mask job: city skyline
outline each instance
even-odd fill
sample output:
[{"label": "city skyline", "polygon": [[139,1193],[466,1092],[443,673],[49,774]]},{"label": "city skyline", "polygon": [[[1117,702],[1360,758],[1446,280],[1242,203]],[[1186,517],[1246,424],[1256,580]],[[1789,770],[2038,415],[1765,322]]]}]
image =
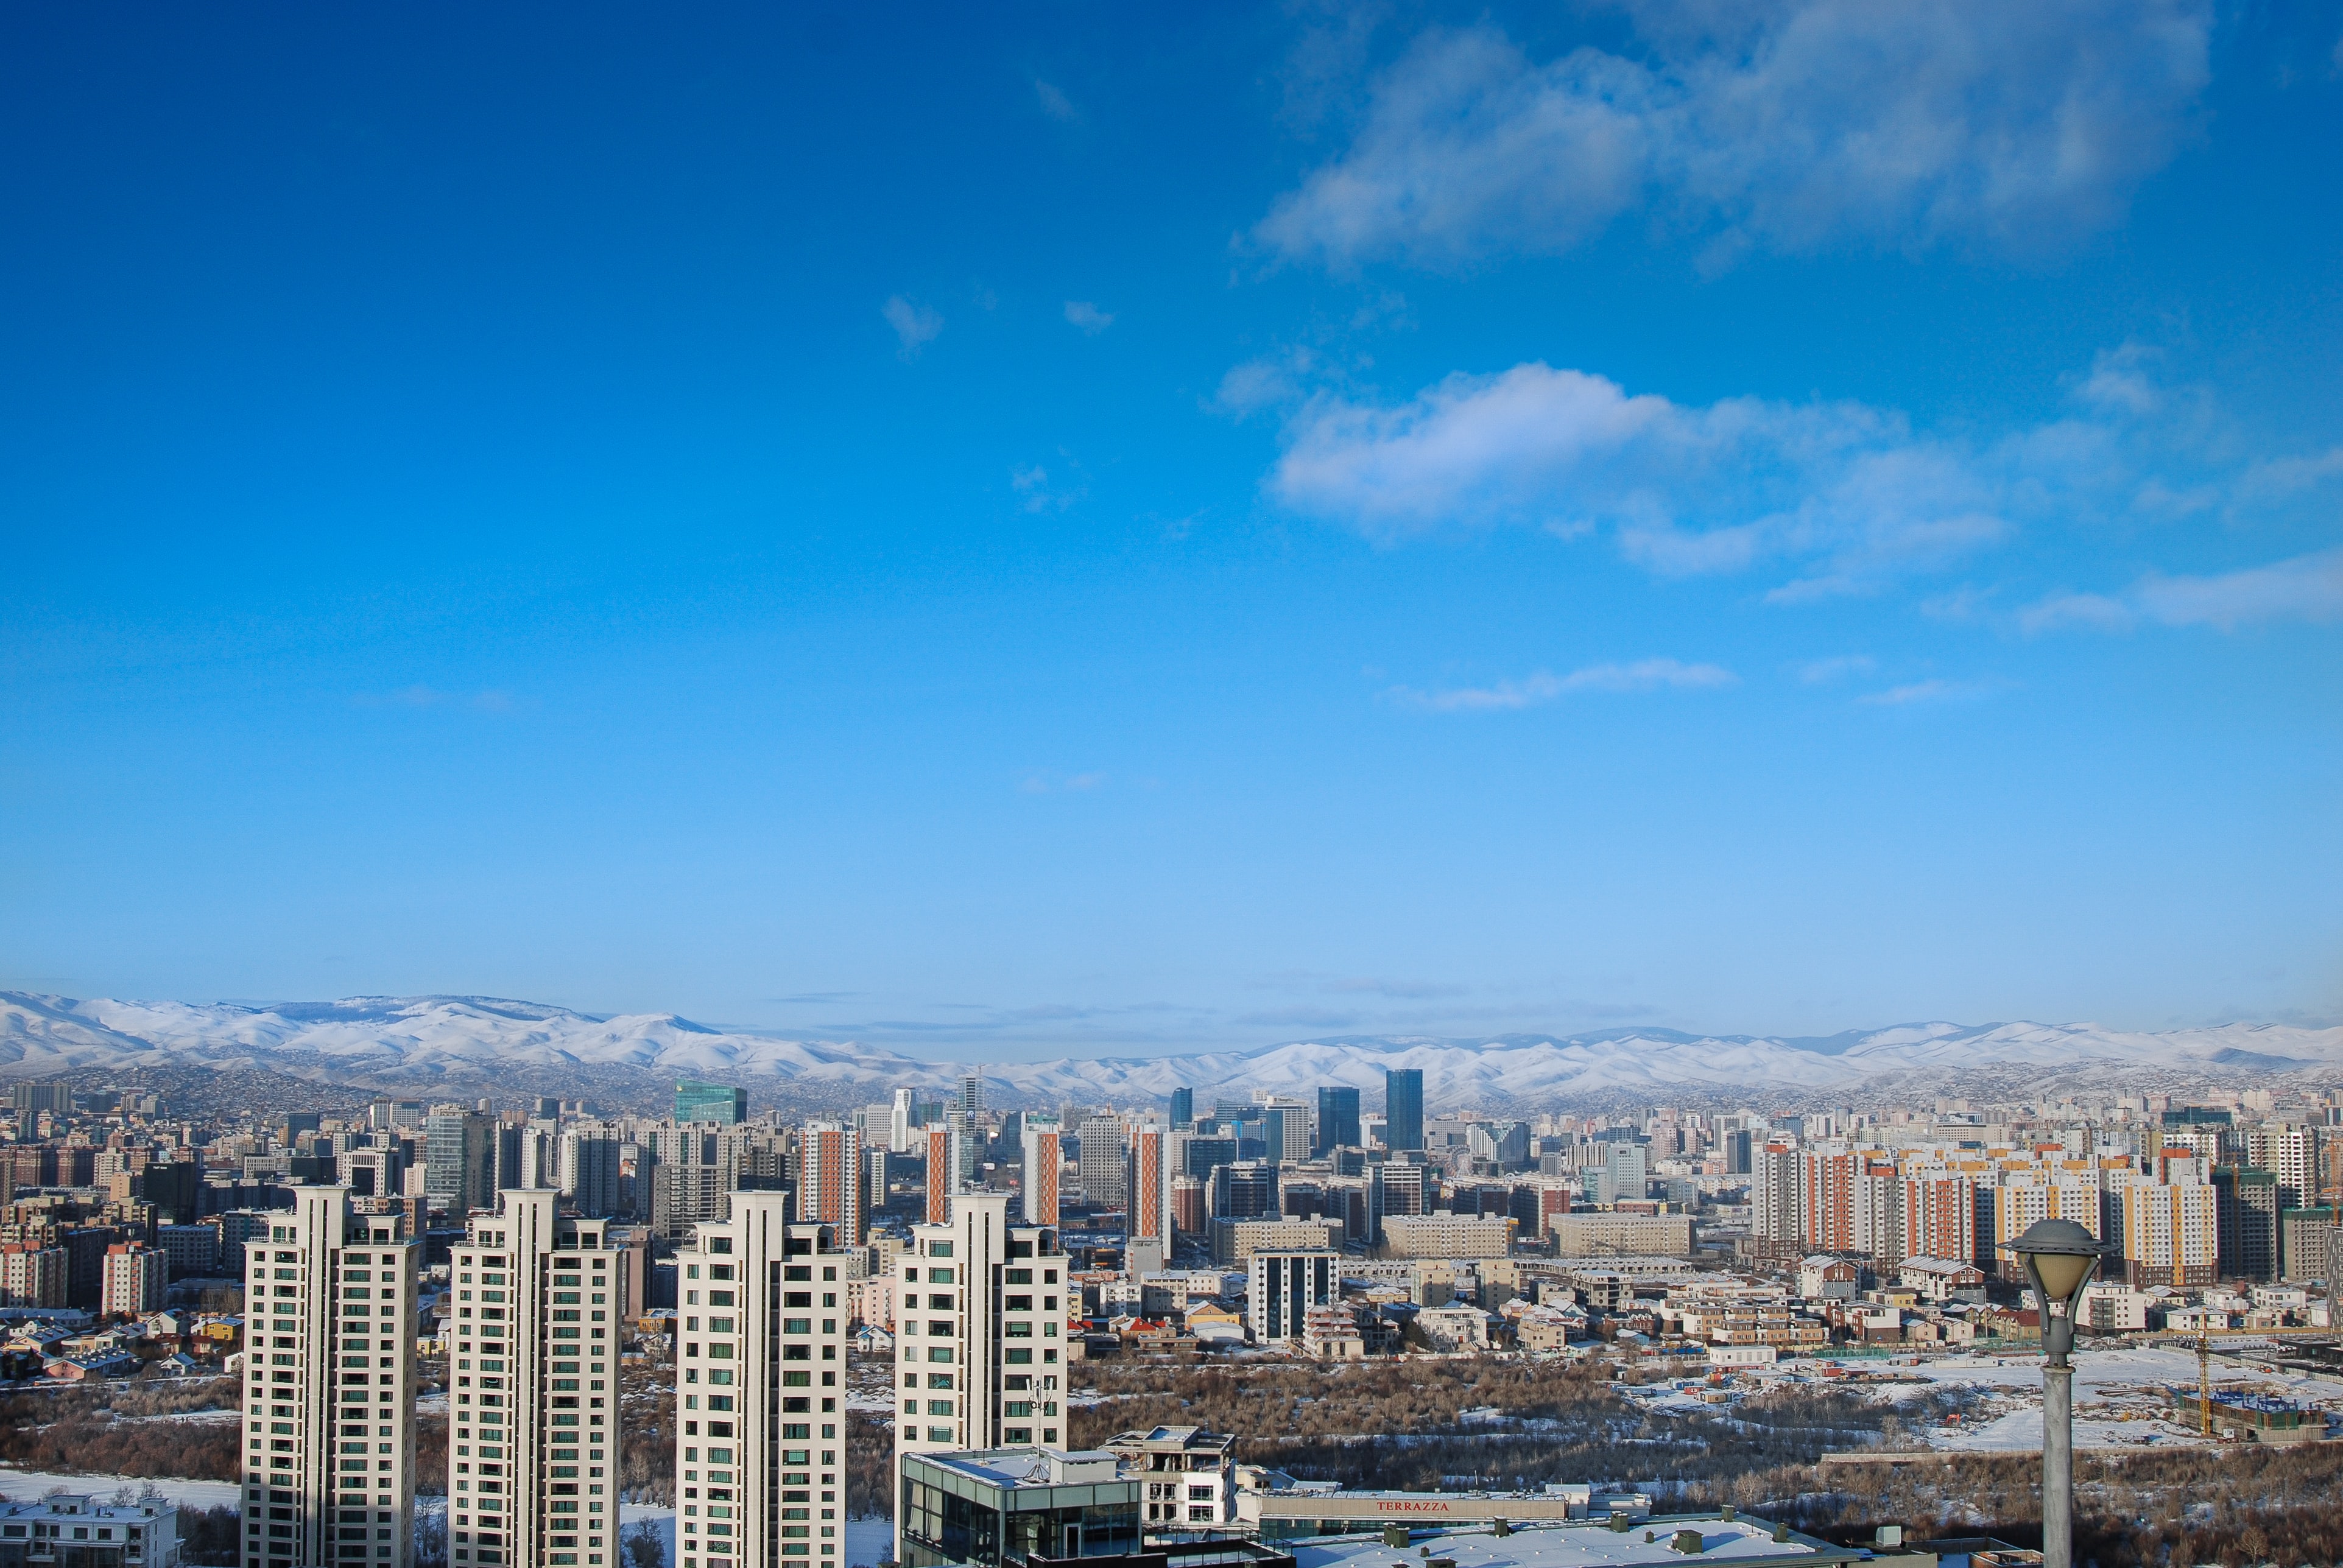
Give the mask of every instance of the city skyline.
[{"label": "city skyline", "polygon": [[2330,17],[2169,4],[1900,11],[1801,0],[1731,30],[1699,6],[927,15],[704,13],[645,30],[603,11],[508,10],[467,20],[460,49],[434,14],[17,18],[1,170],[25,243],[2,258],[15,417],[0,425],[13,598],[0,638],[0,989],[144,1000],[490,995],[964,1057],[1186,1050],[1314,1036],[1656,1028],[1806,1036],[1916,1020],[2099,1021],[2117,1029],[2343,1020],[2338,824],[2343,317],[2330,283],[2343,223],[2343,97]]}]

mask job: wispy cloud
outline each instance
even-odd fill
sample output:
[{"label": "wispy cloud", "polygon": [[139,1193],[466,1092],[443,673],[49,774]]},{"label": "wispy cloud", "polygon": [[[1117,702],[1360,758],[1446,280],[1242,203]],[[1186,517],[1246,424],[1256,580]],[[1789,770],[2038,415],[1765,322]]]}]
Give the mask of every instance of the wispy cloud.
[{"label": "wispy cloud", "polygon": [[1274,252],[1345,266],[1388,255],[1441,266],[1501,251],[1560,252],[1585,242],[1625,212],[1647,206],[1681,226],[1712,234],[1714,260],[1752,246],[1801,252],[1846,242],[1905,250],[1953,241],[2031,251],[2107,224],[2187,137],[2208,73],[2212,7],[2206,0],[1976,0],[1959,5],[1879,5],[1872,0],[1802,0],[1782,6],[1719,6],[1689,0],[1628,0],[1632,45],[1619,53],[1584,45],[1541,65],[1494,27],[1429,32],[1374,85],[1360,129],[1346,151],[1275,204],[1253,236]]},{"label": "wispy cloud", "polygon": [[899,337],[899,357],[908,361],[917,357],[923,347],[940,335],[944,327],[944,317],[934,309],[916,304],[899,295],[889,297],[881,307],[881,315]]},{"label": "wispy cloud", "polygon": [[1065,511],[1087,496],[1087,487],[1081,478],[1080,466],[1068,460],[1075,474],[1070,480],[1053,482],[1049,469],[1039,464],[1021,465],[1011,471],[1011,485],[1022,510],[1035,514],[1049,514]]},{"label": "wispy cloud", "polygon": [[1932,678],[1898,686],[1860,697],[1857,700],[1865,705],[1897,707],[1916,704],[1956,702],[1976,700],[1992,694],[1996,689],[1993,682]]},{"label": "wispy cloud", "polygon": [[1858,654],[1826,658],[1808,661],[1797,668],[1801,682],[1811,685],[1828,684],[1856,675],[1868,673],[1876,667],[1872,656]]},{"label": "wispy cloud", "polygon": [[1664,689],[1714,689],[1737,684],[1737,676],[1715,664],[1689,664],[1671,658],[1651,658],[1626,664],[1612,663],[1587,667],[1562,675],[1541,671],[1517,681],[1500,681],[1490,686],[1427,691],[1403,686],[1393,688],[1387,695],[1403,706],[1430,712],[1507,711],[1539,706],[1578,692],[1630,693]]},{"label": "wispy cloud", "polygon": [[1806,558],[1814,569],[1782,591],[1788,597],[1856,589],[1906,570],[1950,563],[2006,531],[1996,482],[1966,452],[1916,435],[1900,416],[1850,403],[1794,405],[1744,397],[1695,407],[1649,394],[1633,395],[1602,376],[1532,362],[1494,376],[1453,375],[1397,407],[1373,407],[1322,396],[1294,418],[1269,487],[1294,510],[1343,522],[1382,540],[1451,528],[1525,523],[1569,538],[1607,527],[1629,558],[1666,577],[1738,570],[1766,558]]},{"label": "wispy cloud", "polygon": [[2206,626],[2230,632],[2244,625],[2283,620],[2325,621],[2343,618],[2343,548],[2302,555],[2266,565],[2205,576],[2147,576],[2119,594],[2065,593],[2050,596],[2025,610],[2019,619],[2026,629],[2036,633],[2072,627],[2117,632],[2143,623],[2173,627]]},{"label": "wispy cloud", "polygon": [[1035,77],[1033,85],[1039,106],[1046,116],[1061,123],[1071,124],[1081,120],[1081,112],[1062,90],[1044,80]]},{"label": "wispy cloud", "polygon": [[1918,431],[1898,412],[1846,401],[1793,403],[1744,397],[1697,406],[1628,390],[1604,376],[1532,362],[1493,375],[1454,374],[1393,404],[1328,390],[1300,394],[1306,367],[1273,359],[1240,367],[1222,386],[1222,402],[1239,408],[1282,397],[1289,408],[1282,455],[1264,483],[1292,510],[1348,526],[1380,542],[1484,527],[1533,526],[1564,538],[1605,534],[1625,558],[1663,577],[1787,569],[1766,598],[1782,605],[1877,589],[1905,578],[1950,568],[2037,524],[2058,528],[2121,519],[2163,526],[2203,513],[2240,524],[2308,513],[2343,476],[2343,454],[2248,460],[2237,454],[2241,442],[2191,388],[2168,389],[2153,376],[2153,357],[2126,347],[2100,356],[2065,417],[1985,441]]},{"label": "wispy cloud", "polygon": [[1030,773],[1020,784],[1021,792],[1031,794],[1044,794],[1064,792],[1084,793],[1103,788],[1109,781],[1109,775],[1102,771],[1088,771],[1071,775],[1062,775],[1042,772]]},{"label": "wispy cloud", "polygon": [[1071,300],[1064,303],[1063,311],[1065,321],[1089,335],[1096,336],[1113,324],[1116,317],[1090,302]]}]

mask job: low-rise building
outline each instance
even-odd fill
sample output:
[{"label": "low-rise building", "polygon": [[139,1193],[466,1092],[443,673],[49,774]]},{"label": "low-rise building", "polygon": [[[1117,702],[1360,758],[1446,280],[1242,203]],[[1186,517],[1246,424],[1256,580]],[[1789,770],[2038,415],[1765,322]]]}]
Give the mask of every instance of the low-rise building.
[{"label": "low-rise building", "polygon": [[1142,1529],[1150,1535],[1164,1532],[1213,1529],[1232,1521],[1235,1515],[1233,1436],[1194,1426],[1160,1426],[1146,1432],[1125,1432],[1108,1440],[1101,1446],[1117,1458],[1121,1475],[1140,1478]]},{"label": "low-rise building", "polygon": [[1437,1352],[1449,1352],[1485,1350],[1489,1347],[1488,1314],[1476,1307],[1453,1306],[1420,1310],[1415,1316],[1415,1325],[1429,1347]]},{"label": "low-rise building", "polygon": [[106,1503],[85,1494],[55,1493],[39,1502],[0,1503],[0,1562],[23,1568],[178,1568],[177,1508],[168,1503]]},{"label": "low-rise building", "polygon": [[1897,1271],[1897,1283],[1916,1292],[1921,1300],[1938,1304],[1956,1301],[1981,1303],[1986,1300],[1987,1282],[1984,1271],[1969,1262],[1956,1260],[1916,1257],[1904,1260]]},{"label": "low-rise building", "polygon": [[1798,1294],[1807,1301],[1836,1300],[1843,1301],[1853,1300],[1860,1289],[1861,1271],[1858,1265],[1846,1259],[1825,1255],[1808,1256],[1800,1262],[1798,1272]]},{"label": "low-rise building", "polygon": [[1030,1557],[1061,1558],[1134,1554],[1141,1547],[1141,1477],[1124,1473],[1117,1455],[1105,1450],[1068,1452],[1041,1446],[977,1451],[904,1452],[899,1454],[898,1560],[902,1568],[946,1568],[959,1563],[988,1568],[1017,1568]]}]

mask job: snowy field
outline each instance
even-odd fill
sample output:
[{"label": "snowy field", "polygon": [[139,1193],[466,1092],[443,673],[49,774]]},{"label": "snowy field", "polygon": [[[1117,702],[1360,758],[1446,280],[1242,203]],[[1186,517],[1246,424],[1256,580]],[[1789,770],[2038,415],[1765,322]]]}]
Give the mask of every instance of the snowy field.
[{"label": "snowy field", "polygon": [[[0,1496],[11,1501],[37,1501],[54,1493],[93,1495],[108,1502],[118,1496],[132,1500],[151,1493],[180,1507],[200,1511],[239,1503],[239,1487],[232,1482],[184,1479],[128,1480],[118,1476],[31,1472],[0,1466]],[[869,1568],[892,1554],[892,1531],[888,1520],[849,1520],[844,1524],[845,1568]],[[621,1503],[621,1530],[629,1529],[639,1521],[649,1520],[659,1533],[666,1563],[675,1564],[676,1513],[671,1507]],[[444,1513],[444,1498],[417,1497],[415,1510],[418,1524]]]}]

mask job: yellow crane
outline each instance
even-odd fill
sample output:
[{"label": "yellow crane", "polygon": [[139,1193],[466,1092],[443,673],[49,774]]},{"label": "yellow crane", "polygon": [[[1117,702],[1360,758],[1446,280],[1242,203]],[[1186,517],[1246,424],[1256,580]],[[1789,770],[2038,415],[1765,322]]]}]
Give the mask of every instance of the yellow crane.
[{"label": "yellow crane", "polygon": [[2161,1332],[2148,1336],[2151,1341],[2193,1340],[2197,1353],[2199,1375],[2199,1405],[2202,1435],[2209,1439],[2214,1436],[2212,1390],[2209,1367],[2211,1343],[2214,1339],[2258,1340],[2280,1340],[2308,1337],[2333,1338],[2332,1331],[2314,1329],[2213,1330],[2201,1322],[2196,1330]]}]

